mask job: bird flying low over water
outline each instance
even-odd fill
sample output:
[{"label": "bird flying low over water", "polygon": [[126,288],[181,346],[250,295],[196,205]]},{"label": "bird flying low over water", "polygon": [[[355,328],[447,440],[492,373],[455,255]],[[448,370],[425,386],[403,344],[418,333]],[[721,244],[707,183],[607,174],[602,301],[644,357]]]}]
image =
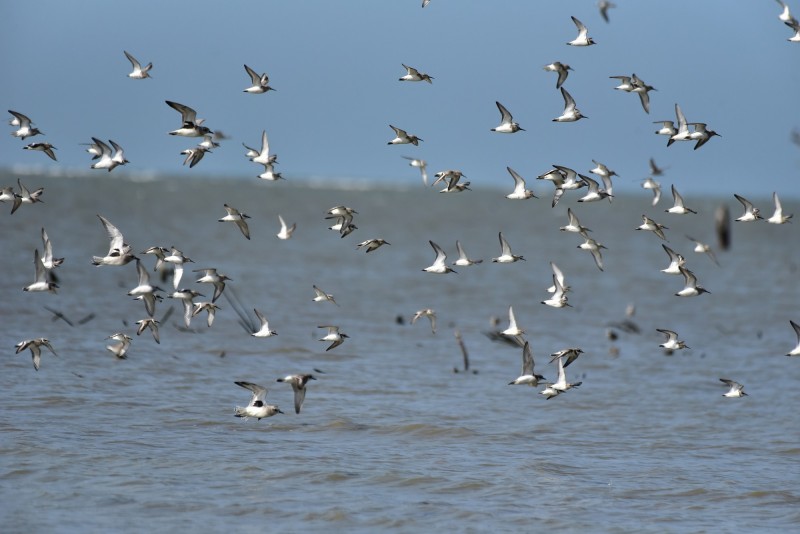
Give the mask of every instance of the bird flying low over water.
[{"label": "bird flying low over water", "polygon": [[28,348],[31,352],[33,365],[35,370],[38,371],[40,367],[41,355],[41,346],[46,346],[55,356],[57,354],[47,338],[37,338],[22,341],[16,344],[16,353],[18,354]]},{"label": "bird flying low over water", "polygon": [[444,274],[452,272],[455,273],[453,269],[446,265],[446,260],[447,256],[441,247],[432,241],[428,241],[436,253],[436,257],[433,264],[423,269],[422,271],[439,274]]},{"label": "bird flying low over water", "polygon": [[265,399],[267,392],[266,388],[257,384],[241,381],[235,381],[235,384],[246,389],[250,390],[253,394],[248,406],[245,407],[235,406],[234,416],[245,419],[253,417],[259,420],[263,418],[270,417],[278,413],[284,414],[277,405],[272,405],[266,404]]},{"label": "bird flying low over water", "polygon": [[250,218],[247,214],[241,213],[236,209],[227,204],[223,204],[227,214],[217,221],[222,222],[234,222],[240,230],[243,235],[250,241],[250,237],[249,228],[246,219]]}]

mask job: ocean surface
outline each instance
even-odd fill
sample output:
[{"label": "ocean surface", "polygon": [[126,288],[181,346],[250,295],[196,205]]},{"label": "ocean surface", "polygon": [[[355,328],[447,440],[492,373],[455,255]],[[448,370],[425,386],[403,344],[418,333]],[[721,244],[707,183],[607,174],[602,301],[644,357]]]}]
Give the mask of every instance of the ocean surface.
[{"label": "ocean surface", "polygon": [[[717,198],[684,198],[697,215],[677,216],[662,212],[672,204],[667,191],[657,208],[644,190],[584,206],[573,191],[551,209],[549,184],[533,184],[540,199],[510,201],[497,189],[443,195],[414,181],[397,188],[369,189],[366,185],[299,181],[269,183],[225,178],[136,181],[99,172],[88,177],[21,176],[28,189],[44,186],[43,204],[23,205],[12,217],[9,204],[0,205],[1,256],[0,344],[5,353],[0,381],[0,524],[3,532],[219,531],[358,532],[486,531],[675,532],[790,531],[800,529],[800,359],[784,356],[797,342],[788,320],[800,321],[800,239],[796,224],[732,223],[732,248],[720,251],[714,232],[714,209],[727,204],[734,219],[743,210],[730,191]],[[176,246],[192,259],[180,284],[212,296],[212,286],[197,283],[192,268],[215,267],[232,278],[226,290],[248,312],[258,307],[279,335],[262,340],[249,336],[225,295],[212,328],[198,315],[185,330],[179,302],[166,298],[156,306],[156,318],[175,308],[160,329],[161,345],[147,332],[137,337],[135,321],[146,317],[143,304],[125,294],[137,284],[136,266],[93,267],[90,257],[106,253],[109,242],[96,213],[109,218],[138,253],[153,245]],[[490,340],[484,333],[506,328],[510,304],[533,349],[537,372],[555,381],[557,372],[548,355],[564,347],[581,347],[585,353],[566,369],[568,381],[583,384],[547,401],[535,388],[507,385],[521,373],[521,348]],[[668,245],[684,256],[708,294],[693,298],[676,298],[684,279],[659,272],[670,262],[653,232],[635,231],[644,213],[667,226]],[[64,263],[57,270],[58,294],[22,292],[33,279],[32,250],[40,247],[43,226]],[[251,394],[233,381],[252,381],[269,387],[268,400],[286,412],[260,421],[234,418],[234,406],[247,404]],[[453,262],[457,238],[478,264],[444,276],[421,272],[435,258],[429,239],[441,245]],[[605,272],[598,270],[578,235],[558,231],[566,222],[570,206],[604,249]],[[551,260],[566,273],[571,307],[557,310],[541,304],[552,281]],[[327,228],[326,211],[337,204],[355,208],[357,230],[344,238]],[[301,415],[294,414],[291,388],[275,380],[289,373],[314,373]],[[29,351],[13,354],[16,342],[46,336],[59,356],[44,349],[40,371],[33,370]],[[225,202],[250,215],[250,242],[231,223],[219,223]],[[126,360],[117,359],[105,348],[116,331],[134,337]],[[337,324],[350,338],[328,353],[319,325]],[[666,355],[658,327],[677,331],[690,349]],[[495,265],[500,230],[524,261]],[[693,250],[686,234],[716,246],[720,266]],[[725,398],[721,377],[744,383],[747,398]],[[298,226],[292,240],[277,240],[278,214]],[[430,306],[438,315],[435,335],[425,319],[409,324],[414,312]],[[372,237],[391,243],[367,255],[355,245]],[[339,305],[313,302],[313,284],[334,295]],[[770,191],[752,200],[767,217],[772,211]],[[467,373],[454,331],[461,332],[471,365]],[[638,334],[620,327],[630,304]],[[784,210],[800,214],[798,198],[783,198]],[[17,176],[4,173],[0,185],[16,185]],[[62,312],[75,326],[56,318],[46,307]],[[165,291],[173,284],[153,274]],[[140,256],[151,271],[154,257]]]}]

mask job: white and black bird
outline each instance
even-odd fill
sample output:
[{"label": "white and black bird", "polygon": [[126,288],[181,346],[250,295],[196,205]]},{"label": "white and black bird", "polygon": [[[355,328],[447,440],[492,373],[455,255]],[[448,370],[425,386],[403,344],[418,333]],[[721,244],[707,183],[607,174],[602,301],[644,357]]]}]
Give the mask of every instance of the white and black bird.
[{"label": "white and black bird", "polygon": [[30,292],[48,292],[55,293],[59,286],[55,283],[48,280],[47,271],[41,260],[38,249],[34,249],[34,254],[35,277],[33,282],[27,286],[23,287],[23,291]]},{"label": "white and black bird", "polygon": [[392,125],[389,125],[391,129],[395,132],[395,138],[386,143],[390,145],[395,144],[412,144],[418,146],[419,142],[424,140],[414,135],[409,134],[404,130],[396,127]]},{"label": "white and black bird", "polygon": [[267,394],[267,389],[257,384],[241,381],[235,381],[235,384],[246,389],[250,390],[253,394],[249,404],[245,407],[236,406],[234,412],[234,416],[245,419],[253,417],[259,420],[264,418],[273,416],[278,413],[284,414],[277,405],[270,405],[265,402],[265,398]]},{"label": "white and black bird", "polygon": [[785,355],[788,356],[800,356],[800,324],[796,323],[792,320],[790,320],[790,324],[794,331],[797,339],[795,347]]},{"label": "white and black bird", "polygon": [[254,94],[262,94],[275,89],[269,86],[269,76],[265,73],[259,74],[245,64],[244,68],[251,79],[251,86],[247,87],[243,92]]},{"label": "white and black bird", "polygon": [[58,149],[50,143],[46,142],[38,142],[36,143],[31,143],[23,147],[24,150],[38,151],[42,152],[54,161],[58,161],[57,160],[54,150]]},{"label": "white and black bird", "polygon": [[514,122],[511,113],[498,101],[496,101],[496,105],[501,114],[501,123],[496,127],[491,129],[491,131],[502,133],[515,133],[519,131],[525,131],[518,123]]},{"label": "white and black bird", "polygon": [[551,120],[554,122],[574,122],[584,118],[589,118],[583,114],[576,106],[576,102],[569,92],[563,87],[560,88],[564,102],[564,110],[560,116]]},{"label": "white and black bird", "polygon": [[327,352],[337,347],[343,343],[345,339],[350,337],[347,334],[340,332],[340,327],[332,325],[322,325],[317,328],[324,328],[328,330],[327,334],[322,338],[318,341],[329,341],[332,343],[326,349]]},{"label": "white and black bird", "polygon": [[270,337],[278,334],[276,331],[270,329],[269,323],[266,317],[260,312],[254,308],[254,312],[259,321],[259,325],[256,331],[251,333],[251,336],[256,337]]},{"label": "white and black bird", "polygon": [[684,288],[675,294],[676,296],[687,297],[697,296],[706,293],[711,293],[707,290],[697,284],[697,279],[693,272],[683,267],[679,267],[680,273],[684,276],[685,282]]},{"label": "white and black bird", "polygon": [[398,79],[401,81],[409,81],[414,82],[425,81],[431,84],[433,77],[419,71],[415,68],[402,64],[403,68],[407,70],[407,74]]},{"label": "white and black bird", "polygon": [[24,140],[25,138],[44,134],[37,128],[32,126],[32,122],[29,117],[21,113],[10,110],[7,111],[14,117],[10,122],[11,126],[16,126],[18,129],[10,134],[13,136]]},{"label": "white and black bird", "polygon": [[544,376],[535,373],[534,368],[534,360],[532,350],[528,341],[525,341],[522,352],[522,370],[520,376],[519,376],[507,385],[527,385],[533,387],[537,387],[540,380],[546,380]]},{"label": "white and black bird", "polygon": [[570,17],[577,28],[579,33],[577,37],[571,41],[566,43],[566,44],[574,46],[588,46],[596,44],[596,43],[592,38],[588,36],[588,29],[580,20],[573,16]]},{"label": "white and black bird", "polygon": [[123,51],[126,57],[130,62],[132,66],[132,70],[127,76],[133,79],[140,79],[151,78],[149,72],[153,66],[152,62],[144,66],[132,55],[126,51]]},{"label": "white and black bird", "polygon": [[751,222],[763,219],[758,208],[755,208],[751,202],[745,198],[735,193],[734,196],[743,206],[745,210],[744,214],[734,220],[741,222]]},{"label": "white and black bird", "polygon": [[501,247],[501,253],[499,257],[492,258],[492,262],[499,263],[511,263],[520,260],[526,261],[522,255],[514,255],[508,242],[504,237],[501,231],[498,235]]},{"label": "white and black bird", "polygon": [[446,264],[446,260],[447,256],[441,247],[429,239],[429,243],[436,253],[436,257],[433,264],[421,270],[426,272],[438,274],[444,274],[452,272],[456,272]]},{"label": "white and black bird", "polygon": [[515,183],[514,189],[511,193],[507,194],[505,198],[512,199],[518,199],[523,200],[533,198],[539,198],[530,190],[526,189],[526,184],[524,178],[521,176],[511,168],[507,166],[507,170],[511,175]]},{"label": "white and black bird", "polygon": [[202,125],[204,119],[197,119],[195,110],[188,106],[171,101],[165,101],[167,105],[181,113],[182,123],[181,127],[168,133],[171,135],[190,137],[202,137],[207,134],[214,134],[208,127]]},{"label": "white and black bird", "polygon": [[238,210],[224,203],[224,207],[227,213],[225,216],[218,220],[220,222],[231,222],[235,223],[243,235],[250,241],[250,234],[248,225],[246,219],[250,218],[247,214],[239,212]]},{"label": "white and black bird", "polygon": [[469,266],[482,263],[484,260],[480,259],[475,260],[468,257],[464,249],[459,240],[456,241],[456,246],[458,254],[458,259],[453,262],[453,265],[462,266]]},{"label": "white and black bird", "polygon": [[678,339],[678,334],[672,330],[664,329],[655,329],[659,332],[667,336],[667,340],[659,345],[659,346],[666,349],[670,351],[691,348],[686,345],[684,341]]},{"label": "white and black bird", "polygon": [[744,387],[743,385],[739,383],[729,379],[720,378],[719,380],[728,386],[729,390],[722,395],[725,397],[732,398],[736,398],[741,397],[749,395],[743,391]]},{"label": "white and black bird", "polygon": [[773,200],[775,208],[773,214],[767,220],[768,223],[775,224],[783,224],[788,223],[793,216],[792,214],[784,215],[781,203],[779,198],[776,192],[773,192]]},{"label": "white and black bird", "polygon": [[137,258],[132,254],[130,245],[124,242],[124,238],[121,232],[106,218],[98,214],[97,216],[103,225],[110,241],[108,252],[104,257],[93,256],[92,264],[98,266],[106,265],[111,266],[122,266]]}]

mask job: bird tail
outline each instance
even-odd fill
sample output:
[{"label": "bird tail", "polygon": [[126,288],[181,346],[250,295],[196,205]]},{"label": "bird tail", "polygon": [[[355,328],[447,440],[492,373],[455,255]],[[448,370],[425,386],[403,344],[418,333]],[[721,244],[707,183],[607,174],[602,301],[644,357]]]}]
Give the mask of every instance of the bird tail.
[{"label": "bird tail", "polygon": [[235,417],[246,418],[248,417],[246,413],[246,408],[238,406],[236,406],[234,412]]}]

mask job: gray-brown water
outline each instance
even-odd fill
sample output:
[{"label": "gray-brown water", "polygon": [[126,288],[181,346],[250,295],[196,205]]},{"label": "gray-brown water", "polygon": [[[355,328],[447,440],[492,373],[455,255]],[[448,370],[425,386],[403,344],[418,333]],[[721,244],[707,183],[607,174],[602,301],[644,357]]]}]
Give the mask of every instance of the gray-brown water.
[{"label": "gray-brown water", "polygon": [[[664,214],[668,199],[652,209],[648,191],[582,206],[569,194],[552,210],[548,198],[511,202],[492,189],[445,196],[428,189],[381,190],[219,180],[134,182],[104,175],[88,178],[22,177],[27,187],[45,186],[44,204],[23,206],[12,216],[2,207],[0,338],[5,353],[0,381],[0,520],[4,532],[187,530],[285,531],[488,531],[788,531],[800,526],[799,359],[783,356],[796,342],[788,320],[800,320],[797,275],[800,258],[796,225],[733,224],[733,249],[719,253],[721,268],[693,250],[685,233],[714,244],[713,209],[725,202],[738,217],[741,206],[730,198],[684,198],[700,214],[681,217]],[[151,245],[176,246],[192,258],[181,285],[212,295],[190,268],[216,267],[228,275],[245,308],[262,310],[280,335],[264,340],[248,336],[224,297],[212,329],[198,316],[184,333],[179,304],[168,298],[157,306],[157,318],[174,306],[157,345],[147,332],[137,338],[134,321],[145,317],[144,306],[125,294],[137,284],[135,266],[93,268],[90,256],[106,252],[109,243],[96,214],[108,216],[138,253]],[[498,316],[504,329],[510,304],[533,349],[538,373],[556,379],[548,354],[573,345],[586,352],[567,369],[568,380],[584,384],[548,401],[533,388],[506,385],[520,373],[521,350],[488,340],[489,316]],[[655,234],[634,231],[644,212],[668,227],[669,246],[683,254],[709,295],[686,299],[675,297],[683,278],[658,272],[669,263]],[[57,295],[23,293],[33,277],[32,250],[40,246],[43,225],[65,263],[56,270],[61,288]],[[262,421],[236,419],[232,407],[248,402],[249,392],[234,385],[238,379],[270,387],[267,399],[287,412]],[[439,243],[454,261],[456,238],[482,263],[445,276],[420,272],[434,260],[428,239]],[[605,272],[598,271],[578,236],[561,232],[569,205],[604,245]],[[358,230],[343,239],[326,227],[325,210],[339,203],[356,208]],[[551,283],[550,260],[566,273],[571,308],[553,309],[541,304]],[[293,414],[291,389],[276,378],[317,368],[301,415]],[[43,351],[41,371],[34,371],[28,351],[14,355],[16,342],[39,336],[49,338],[59,356]],[[218,223],[225,202],[250,215],[251,242],[231,224]],[[622,332],[614,342],[605,337],[611,323],[622,321],[627,304],[634,303],[639,334]],[[105,348],[107,335],[120,331],[134,337],[127,361],[117,360]],[[666,356],[656,328],[675,329],[692,349]],[[528,260],[509,265],[492,264],[489,258],[499,255],[498,231]],[[351,339],[328,353],[318,325],[338,324]],[[408,325],[413,312],[428,306],[438,311],[438,332],[432,335],[426,320]],[[463,364],[453,329],[461,330],[475,374],[452,371]],[[720,376],[744,383],[748,398],[726,399]],[[278,214],[299,227],[290,241],[277,240]],[[356,243],[377,236],[392,244],[368,254],[356,249]],[[72,328],[43,307],[61,310],[73,321],[94,312],[95,319]],[[312,283],[333,294],[340,306],[313,302]],[[800,212],[796,199],[785,198],[785,210]],[[769,198],[751,198],[768,215]],[[11,185],[17,178],[6,174],[0,185]],[[153,257],[141,256],[151,270]]]}]

